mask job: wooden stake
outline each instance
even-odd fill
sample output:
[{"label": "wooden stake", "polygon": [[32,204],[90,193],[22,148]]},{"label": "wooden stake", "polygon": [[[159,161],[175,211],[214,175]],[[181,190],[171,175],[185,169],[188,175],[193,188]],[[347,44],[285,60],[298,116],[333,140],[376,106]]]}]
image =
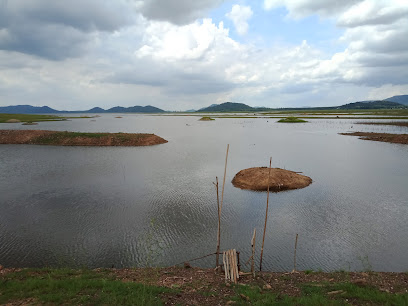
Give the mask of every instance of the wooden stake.
[{"label": "wooden stake", "polygon": [[251,242],[252,251],[251,262],[251,274],[252,272],[253,276],[255,276],[254,263],[255,249],[256,233],[256,228],[254,228],[254,231],[253,236]]},{"label": "wooden stake", "polygon": [[230,273],[230,277],[231,281],[234,281],[234,273],[233,266],[234,264],[232,254],[232,250],[229,250],[229,261]]},{"label": "wooden stake", "polygon": [[238,272],[242,271],[241,270],[240,259],[240,252],[237,251],[236,253],[237,255],[237,264]]},{"label": "wooden stake", "polygon": [[226,257],[225,255],[226,259],[226,267],[227,275],[227,279],[230,279],[230,267],[229,258],[229,254],[227,250],[225,253]]},{"label": "wooden stake", "polygon": [[225,259],[225,252],[222,252],[222,260],[224,264],[224,266],[225,280],[229,279],[228,278],[227,271],[227,265]]},{"label": "wooden stake", "polygon": [[270,182],[271,166],[271,162],[272,158],[270,158],[269,172],[268,177],[267,196],[267,202],[266,211],[264,228],[262,244],[261,250],[260,263],[260,271],[262,271],[262,264],[263,254],[264,242],[265,238],[267,221],[269,204],[269,196]]},{"label": "wooden stake", "polygon": [[219,267],[219,261],[220,243],[220,223],[221,215],[219,197],[219,188],[218,177],[216,177],[216,183],[212,183],[215,185],[216,189],[217,199],[218,217],[218,225],[217,240],[216,259],[216,267]]},{"label": "wooden stake", "polygon": [[292,272],[296,272],[296,256],[297,246],[298,238],[298,234],[296,234],[295,244],[294,255],[294,268]]},{"label": "wooden stake", "polygon": [[234,265],[235,275],[236,283],[239,278],[238,262],[238,256],[236,250],[237,249],[233,249],[234,257],[235,264]]}]

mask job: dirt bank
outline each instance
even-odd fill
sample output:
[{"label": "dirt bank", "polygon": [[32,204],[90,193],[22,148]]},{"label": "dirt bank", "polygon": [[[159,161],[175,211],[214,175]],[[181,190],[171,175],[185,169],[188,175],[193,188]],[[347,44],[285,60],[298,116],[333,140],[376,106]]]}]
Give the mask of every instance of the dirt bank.
[{"label": "dirt bank", "polygon": [[[312,178],[302,175],[295,172],[278,168],[272,168],[269,183],[270,191],[275,192],[286,190],[304,188],[312,183]],[[256,167],[242,170],[236,174],[232,181],[233,185],[238,188],[259,191],[266,191],[268,186],[268,182],[269,168],[265,167]]]},{"label": "dirt bank", "polygon": [[72,146],[147,146],[165,143],[168,141],[153,134],[118,133],[85,133],[53,131],[33,130],[0,130],[0,144],[36,144],[49,145]]},{"label": "dirt bank", "polygon": [[392,143],[403,144],[408,144],[408,134],[395,134],[381,133],[359,132],[354,132],[350,133],[338,133],[342,135],[354,136],[358,136],[360,138],[359,139],[376,141]]}]

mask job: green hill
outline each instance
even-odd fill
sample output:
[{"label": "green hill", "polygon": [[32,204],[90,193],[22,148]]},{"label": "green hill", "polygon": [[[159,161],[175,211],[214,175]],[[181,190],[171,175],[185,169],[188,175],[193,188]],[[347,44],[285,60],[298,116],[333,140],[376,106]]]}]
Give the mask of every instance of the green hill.
[{"label": "green hill", "polygon": [[381,100],[381,101],[362,102],[358,102],[350,103],[337,107],[337,109],[401,109],[408,108],[408,107],[399,103]]},{"label": "green hill", "polygon": [[229,112],[248,111],[252,111],[256,110],[256,109],[242,103],[226,102],[221,104],[217,105],[210,106],[199,110],[198,112]]},{"label": "green hill", "polygon": [[395,96],[385,99],[386,101],[390,101],[406,105],[408,105],[408,95],[397,95],[399,96]]}]

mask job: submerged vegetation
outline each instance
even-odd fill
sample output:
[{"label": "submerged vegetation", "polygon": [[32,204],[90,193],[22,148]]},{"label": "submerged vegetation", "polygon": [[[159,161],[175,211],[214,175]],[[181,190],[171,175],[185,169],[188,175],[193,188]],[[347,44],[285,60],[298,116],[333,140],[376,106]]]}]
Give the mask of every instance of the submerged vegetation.
[{"label": "submerged vegetation", "polygon": [[300,119],[296,117],[287,117],[285,118],[284,118],[278,121],[278,122],[285,123],[303,123],[308,122],[302,119]]}]

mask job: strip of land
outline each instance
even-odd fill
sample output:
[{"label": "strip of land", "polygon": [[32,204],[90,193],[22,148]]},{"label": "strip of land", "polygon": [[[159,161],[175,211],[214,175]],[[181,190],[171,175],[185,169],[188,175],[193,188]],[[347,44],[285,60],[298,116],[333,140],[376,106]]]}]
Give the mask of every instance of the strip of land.
[{"label": "strip of land", "polygon": [[85,133],[62,131],[29,130],[0,130],[0,144],[29,144],[48,145],[71,146],[147,146],[166,143],[168,141],[154,134],[126,133]]},{"label": "strip of land", "polygon": [[0,268],[0,304],[15,305],[43,304],[54,305],[58,304],[71,305],[159,305],[163,304],[176,305],[326,305],[408,305],[408,273],[367,272],[335,272],[329,273],[309,271],[290,273],[262,272],[255,275],[241,275],[237,285],[225,282],[224,274],[210,269],[169,267],[165,268],[103,269],[88,270],[54,269],[4,269]]},{"label": "strip of land", "polygon": [[399,126],[403,126],[408,127],[408,122],[357,122],[357,124],[370,125],[384,125]]},{"label": "strip of land", "polygon": [[44,115],[22,114],[5,114],[1,113],[0,116],[0,123],[12,123],[27,122],[31,122],[52,121],[63,121],[68,120],[66,119],[68,118],[59,116],[51,115]]},{"label": "strip of land", "polygon": [[408,144],[408,134],[396,134],[382,133],[360,132],[353,132],[351,133],[339,133],[342,135],[354,136],[358,136],[360,138],[359,139],[376,141],[392,143],[401,144]]}]

